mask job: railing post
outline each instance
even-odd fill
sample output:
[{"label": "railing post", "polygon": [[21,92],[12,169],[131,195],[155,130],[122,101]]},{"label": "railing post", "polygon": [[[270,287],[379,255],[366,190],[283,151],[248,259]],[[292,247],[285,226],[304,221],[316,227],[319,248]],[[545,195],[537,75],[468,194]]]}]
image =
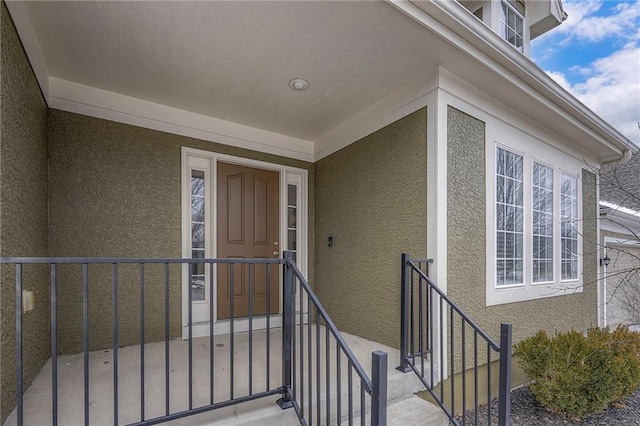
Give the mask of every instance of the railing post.
[{"label": "railing post", "polygon": [[510,413],[511,409],[510,394],[511,377],[512,355],[512,324],[501,323],[500,351],[500,366],[499,389],[499,402],[498,422],[499,426],[510,426]]},{"label": "railing post", "polygon": [[388,356],[386,352],[379,350],[372,352],[372,379],[371,426],[386,426],[387,422],[387,380]]},{"label": "railing post", "polygon": [[293,384],[292,375],[293,348],[292,344],[293,338],[293,329],[295,310],[295,302],[293,270],[289,264],[293,259],[293,252],[285,250],[284,255],[285,262],[283,268],[283,317],[282,340],[282,360],[283,382],[284,390],[280,399],[276,403],[283,409],[292,408],[294,403],[291,401],[290,392]]},{"label": "railing post", "polygon": [[403,252],[402,256],[401,279],[401,304],[400,333],[400,364],[396,369],[405,373],[411,371],[411,367],[409,365],[407,360],[409,344],[410,298],[410,288],[409,290],[410,276],[411,272],[408,265],[409,254]]}]

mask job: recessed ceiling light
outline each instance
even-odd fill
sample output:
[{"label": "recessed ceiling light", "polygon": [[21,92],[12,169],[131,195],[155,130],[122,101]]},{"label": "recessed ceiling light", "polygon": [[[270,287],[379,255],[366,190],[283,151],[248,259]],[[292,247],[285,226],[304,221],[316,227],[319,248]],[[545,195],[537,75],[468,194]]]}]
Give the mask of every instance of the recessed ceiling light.
[{"label": "recessed ceiling light", "polygon": [[288,84],[292,89],[300,91],[307,89],[309,85],[308,81],[298,78],[293,78],[295,79],[290,80]]}]

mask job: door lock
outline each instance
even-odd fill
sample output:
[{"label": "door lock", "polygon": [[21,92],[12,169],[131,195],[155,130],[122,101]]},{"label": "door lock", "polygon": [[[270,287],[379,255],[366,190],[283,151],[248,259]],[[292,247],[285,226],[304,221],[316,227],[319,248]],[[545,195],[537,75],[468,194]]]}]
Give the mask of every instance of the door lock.
[{"label": "door lock", "polygon": [[277,247],[279,245],[278,241],[274,241],[273,245]]}]

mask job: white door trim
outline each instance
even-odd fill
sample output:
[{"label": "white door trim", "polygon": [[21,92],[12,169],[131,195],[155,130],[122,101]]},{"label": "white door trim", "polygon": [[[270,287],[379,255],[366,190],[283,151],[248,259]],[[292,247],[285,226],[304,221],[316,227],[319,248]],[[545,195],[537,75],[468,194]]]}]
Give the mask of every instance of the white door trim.
[{"label": "white door trim", "polygon": [[[297,185],[297,232],[298,266],[303,275],[308,276],[308,171],[304,169],[228,155],[186,147],[181,147],[181,182],[182,258],[191,258],[191,211],[190,168],[188,160],[193,157],[209,162],[209,190],[207,194],[210,200],[209,209],[205,209],[212,225],[205,228],[206,240],[210,243],[205,245],[205,257],[217,258],[217,162],[222,162],[279,172],[280,180],[279,184],[280,194],[279,210],[280,214],[280,244],[279,249],[281,253],[287,248],[287,194],[289,184]],[[182,337],[187,339],[188,333],[188,271],[185,264],[182,268],[181,292],[182,296]],[[208,297],[208,303],[213,303],[214,321],[214,334],[225,334],[229,332],[229,319],[218,320],[216,292]],[[192,324],[192,337],[201,337],[209,334],[209,321]],[[234,319],[234,331],[248,331],[248,318]],[[265,316],[255,316],[252,328],[257,329],[266,327]],[[274,313],[271,317],[271,325],[276,327],[281,325],[281,316]],[[279,282],[280,301],[282,297],[282,283]],[[215,287],[216,280],[213,276]]]}]

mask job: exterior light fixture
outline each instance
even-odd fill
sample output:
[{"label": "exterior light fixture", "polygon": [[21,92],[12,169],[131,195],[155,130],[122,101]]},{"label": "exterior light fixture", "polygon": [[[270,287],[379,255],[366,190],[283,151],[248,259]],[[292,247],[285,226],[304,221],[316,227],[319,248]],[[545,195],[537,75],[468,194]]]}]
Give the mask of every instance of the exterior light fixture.
[{"label": "exterior light fixture", "polygon": [[300,78],[293,78],[295,79],[290,80],[288,84],[293,89],[298,91],[302,91],[308,88],[309,87],[309,83],[305,80]]},{"label": "exterior light fixture", "polygon": [[606,267],[610,264],[610,260],[611,260],[608,256],[606,253],[604,257],[600,259],[600,266],[604,266],[603,265]]}]

